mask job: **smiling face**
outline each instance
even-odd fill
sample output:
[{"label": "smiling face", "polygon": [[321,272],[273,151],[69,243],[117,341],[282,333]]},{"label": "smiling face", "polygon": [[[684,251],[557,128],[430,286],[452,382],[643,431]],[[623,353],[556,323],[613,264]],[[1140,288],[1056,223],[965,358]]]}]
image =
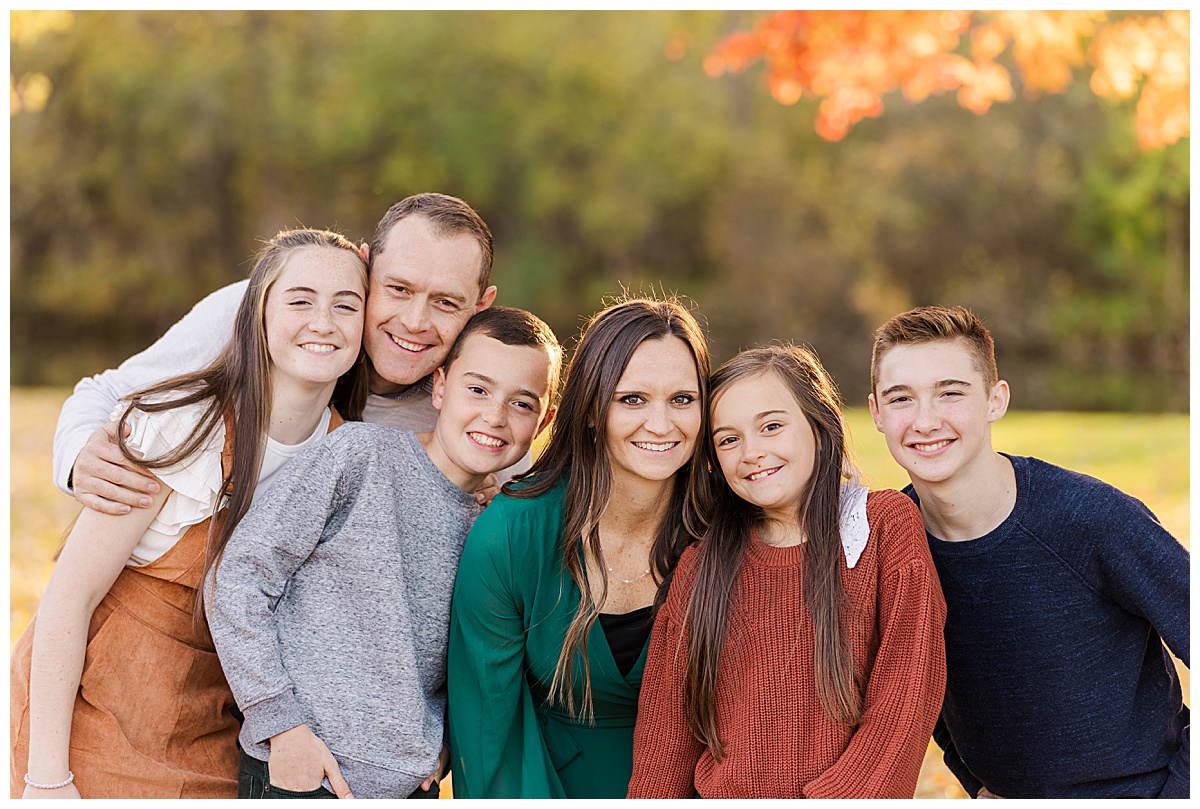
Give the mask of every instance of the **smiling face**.
[{"label": "smiling face", "polygon": [[817,454],[817,444],[813,430],[795,397],[775,373],[767,372],[732,383],[713,403],[713,439],[717,458],[726,482],[739,497],[763,509],[768,519],[794,523],[798,516],[799,506],[811,479]]},{"label": "smiling face", "polygon": [[552,369],[550,356],[543,348],[521,345],[508,345],[482,333],[473,333],[465,337],[459,352],[448,369],[440,367],[434,377],[433,404],[440,411],[434,431],[421,439],[435,465],[453,482],[465,491],[473,491],[485,476],[513,465],[525,455],[536,435],[549,424],[555,410],[549,406]]},{"label": "smiling face", "polygon": [[354,254],[344,249],[312,246],[294,249],[267,294],[264,305],[264,321],[273,382],[278,386],[290,382],[311,385],[331,385],[353,365],[359,354],[363,330],[365,290],[362,265]]},{"label": "smiling face", "polygon": [[664,338],[644,340],[634,351],[620,378],[608,407],[606,425],[608,453],[615,482],[635,485],[649,481],[667,481],[693,456],[702,419],[699,379],[695,361],[687,344],[679,337],[669,336]]},{"label": "smiling face", "polygon": [[877,429],[884,435],[891,455],[909,474],[914,483],[935,484],[946,482],[969,472],[977,464],[990,460],[992,456],[990,425],[1002,417],[1007,410],[1009,395],[1007,383],[1001,380],[991,387],[976,366],[973,355],[964,339],[954,339],[896,345],[888,350],[877,363],[876,392],[869,397],[869,407]]},{"label": "smiling face", "polygon": [[439,235],[425,216],[413,215],[396,222],[372,261],[364,343],[373,367],[371,390],[375,393],[391,393],[415,383],[434,371],[443,361],[471,314],[490,306],[495,296],[495,286],[480,291],[481,248],[475,238],[466,232],[448,236]]}]

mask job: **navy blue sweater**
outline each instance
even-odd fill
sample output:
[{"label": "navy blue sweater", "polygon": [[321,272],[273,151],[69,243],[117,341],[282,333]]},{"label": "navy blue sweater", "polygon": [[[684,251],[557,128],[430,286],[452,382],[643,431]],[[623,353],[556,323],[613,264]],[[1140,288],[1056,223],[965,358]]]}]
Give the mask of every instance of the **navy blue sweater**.
[{"label": "navy blue sweater", "polygon": [[[1182,702],[1179,680],[1163,642],[1189,667],[1189,555],[1141,502],[1096,479],[1031,458],[1008,456],[1015,470],[1017,495],[1013,513],[994,531],[973,540],[953,542],[928,537],[949,612],[945,628],[948,678],[944,707],[933,737],[944,750],[945,763],[973,796],[982,785],[998,796],[1017,798],[1188,797],[1189,785],[1189,710]],[[905,492],[920,504],[910,485]]]}]

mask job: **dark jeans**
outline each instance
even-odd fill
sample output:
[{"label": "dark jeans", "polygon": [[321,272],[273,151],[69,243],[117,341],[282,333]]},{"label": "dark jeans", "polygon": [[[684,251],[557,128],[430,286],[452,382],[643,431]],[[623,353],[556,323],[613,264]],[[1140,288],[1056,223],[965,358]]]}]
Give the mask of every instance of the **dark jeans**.
[{"label": "dark jeans", "polygon": [[[337,799],[336,795],[322,787],[306,792],[296,792],[273,786],[269,782],[268,763],[256,759],[239,750],[238,799]],[[409,797],[414,799],[439,798],[440,788],[435,782],[427,792],[418,787]]]}]

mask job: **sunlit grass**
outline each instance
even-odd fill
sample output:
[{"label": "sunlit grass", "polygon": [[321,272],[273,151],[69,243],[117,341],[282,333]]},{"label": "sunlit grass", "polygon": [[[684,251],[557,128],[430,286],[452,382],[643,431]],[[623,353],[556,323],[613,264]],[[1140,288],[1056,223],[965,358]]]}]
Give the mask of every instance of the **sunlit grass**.
[{"label": "sunlit grass", "polygon": [[[1030,455],[1101,478],[1145,502],[1172,533],[1190,548],[1188,416],[1178,415],[1140,415],[1013,412],[994,427],[994,447],[1011,454]],[[56,389],[14,389],[11,393],[10,526],[10,648],[30,620],[52,568],[51,559],[66,525],[78,510],[75,502],[57,491],[51,481],[51,450],[55,421],[68,391]],[[853,409],[846,413],[855,455],[871,486],[899,488],[908,483],[905,474],[891,459],[881,435],[876,432],[865,409]],[[962,797],[962,791],[940,761],[940,751],[930,745],[916,797]],[[1185,697],[1189,694],[1189,673],[1180,665]]]}]

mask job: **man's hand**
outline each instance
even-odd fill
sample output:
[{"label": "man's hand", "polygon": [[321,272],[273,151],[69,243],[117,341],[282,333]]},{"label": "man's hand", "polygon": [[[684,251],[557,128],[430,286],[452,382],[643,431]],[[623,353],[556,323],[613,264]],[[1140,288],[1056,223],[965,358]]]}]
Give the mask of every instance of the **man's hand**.
[{"label": "man's hand", "polygon": [[428,791],[435,783],[439,783],[444,778],[449,767],[450,757],[450,751],[448,746],[443,746],[439,754],[437,765],[435,772],[426,778],[422,783],[420,787],[423,791]]},{"label": "man's hand", "polygon": [[104,514],[117,515],[128,513],[132,507],[145,508],[153,502],[149,495],[159,492],[159,482],[149,470],[128,460],[121,452],[117,442],[117,422],[113,421],[93,433],[76,459],[71,475],[73,495],[82,505]]},{"label": "man's hand", "polygon": [[986,787],[981,787],[979,791],[976,795],[976,799],[1001,799],[1001,796],[996,795],[988,790]]},{"label": "man's hand", "polygon": [[501,490],[501,485],[495,474],[488,474],[474,492],[475,501],[482,505],[487,506],[491,501]]},{"label": "man's hand", "polygon": [[321,787],[322,778],[327,777],[336,795],[340,798],[353,798],[335,759],[327,747],[309,728],[306,723],[271,737],[268,765],[269,782],[273,786],[294,792],[309,792]]}]

